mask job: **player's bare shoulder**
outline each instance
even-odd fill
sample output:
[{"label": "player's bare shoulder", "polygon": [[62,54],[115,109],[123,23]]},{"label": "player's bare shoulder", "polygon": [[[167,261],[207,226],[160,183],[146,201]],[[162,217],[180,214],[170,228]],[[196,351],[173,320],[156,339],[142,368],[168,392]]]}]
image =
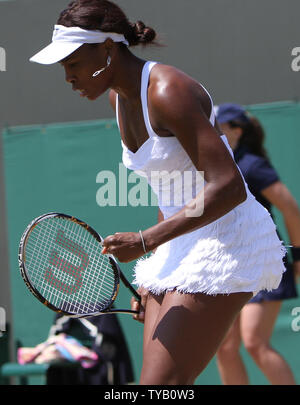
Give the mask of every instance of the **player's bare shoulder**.
[{"label": "player's bare shoulder", "polygon": [[151,78],[148,93],[149,91],[150,96],[158,97],[164,96],[170,92],[173,93],[179,90],[183,91],[186,89],[197,88],[201,89],[201,85],[194,79],[182,71],[173,66],[161,64],[158,64],[153,67],[151,74]]},{"label": "player's bare shoulder", "polygon": [[161,121],[161,117],[171,114],[175,116],[177,114],[182,115],[199,105],[201,106],[207,96],[201,84],[187,74],[172,66],[160,64],[158,64],[153,67],[151,74],[151,78],[148,91],[148,96],[150,107],[155,118],[156,116],[158,121]]}]

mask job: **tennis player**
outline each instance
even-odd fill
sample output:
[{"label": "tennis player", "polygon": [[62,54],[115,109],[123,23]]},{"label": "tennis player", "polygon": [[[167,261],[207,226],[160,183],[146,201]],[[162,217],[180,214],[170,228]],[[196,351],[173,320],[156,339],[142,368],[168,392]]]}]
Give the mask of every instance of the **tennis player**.
[{"label": "tennis player", "polygon": [[[144,323],[144,353],[140,384],[192,384],[213,357],[232,323],[245,303],[257,292],[265,288],[272,289],[279,285],[284,269],[282,261],[284,251],[269,213],[252,195],[234,161],[232,152],[216,121],[211,97],[202,85],[174,67],[138,58],[130,51],[133,46],[155,43],[156,32],[141,22],[130,23],[121,9],[112,2],[104,0],[75,0],[61,13],[54,30],[52,43],[33,57],[31,61],[46,64],[60,62],[65,69],[66,81],[84,97],[94,101],[110,88],[110,102],[115,110],[120,130],[124,165],[146,177],[158,197],[160,222],[140,232],[116,233],[105,238],[104,251],[113,254],[123,263],[138,259],[135,269],[135,281],[147,300]],[[183,183],[184,173],[195,174],[187,188],[194,193],[185,193],[187,187]],[[146,252],[155,251],[148,258],[141,258]],[[204,173],[203,182],[197,180],[199,174]],[[171,175],[175,176],[173,182],[168,181]]]},{"label": "tennis player", "polygon": [[292,371],[282,355],[272,347],[270,340],[283,300],[294,298],[298,297],[295,281],[296,276],[300,274],[300,211],[296,201],[286,186],[280,179],[278,174],[270,162],[264,147],[265,134],[260,122],[254,117],[249,115],[241,105],[229,103],[218,106],[217,119],[223,131],[226,135],[229,143],[234,152],[235,159],[242,172],[250,190],[259,202],[272,214],[272,204],[282,213],[292,247],[293,266],[286,255],[284,259],[286,270],[278,287],[272,291],[262,290],[245,305],[224,340],[217,353],[219,371],[224,384],[249,384],[247,372],[239,352],[240,345],[242,340],[250,355],[272,385],[291,385],[296,383]]}]

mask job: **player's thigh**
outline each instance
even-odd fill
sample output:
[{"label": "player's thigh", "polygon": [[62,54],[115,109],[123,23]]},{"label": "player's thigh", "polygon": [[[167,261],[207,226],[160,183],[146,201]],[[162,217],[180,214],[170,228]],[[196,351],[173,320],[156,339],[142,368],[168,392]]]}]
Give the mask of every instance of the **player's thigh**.
[{"label": "player's thigh", "polygon": [[173,378],[172,374],[180,373],[182,379],[188,380],[190,376],[196,377],[206,366],[213,356],[234,319],[242,307],[251,297],[252,293],[239,293],[227,295],[210,296],[205,294],[181,294],[174,292],[166,294],[160,306],[159,314],[152,330],[148,332],[148,341],[145,347],[142,379],[144,383],[155,384],[154,380],[159,381],[167,381]]}]

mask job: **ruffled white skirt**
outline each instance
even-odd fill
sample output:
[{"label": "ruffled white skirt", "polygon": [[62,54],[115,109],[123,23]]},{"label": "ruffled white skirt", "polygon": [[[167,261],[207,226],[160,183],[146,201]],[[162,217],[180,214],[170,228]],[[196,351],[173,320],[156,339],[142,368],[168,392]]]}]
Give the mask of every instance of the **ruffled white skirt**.
[{"label": "ruffled white skirt", "polygon": [[269,290],[277,288],[281,280],[285,268],[282,260],[286,251],[276,232],[276,227],[268,211],[250,195],[247,200],[222,217],[210,224],[195,231],[178,237],[158,247],[156,251],[148,257],[139,259],[135,267],[134,283],[138,286],[143,286],[155,294],[159,294],[176,289],[179,293],[194,293],[201,292],[211,295],[241,292],[251,292],[255,294],[264,289]]}]

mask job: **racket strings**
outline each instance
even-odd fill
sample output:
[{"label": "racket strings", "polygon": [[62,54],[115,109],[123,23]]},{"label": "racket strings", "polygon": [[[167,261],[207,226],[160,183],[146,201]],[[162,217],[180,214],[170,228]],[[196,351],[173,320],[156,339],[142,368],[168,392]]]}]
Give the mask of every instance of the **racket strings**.
[{"label": "racket strings", "polygon": [[59,217],[52,217],[39,222],[31,232],[27,240],[25,252],[26,256],[26,270],[30,280],[40,294],[51,304],[57,308],[67,312],[82,314],[100,311],[110,305],[116,290],[116,278],[108,256],[101,254],[101,244],[84,227],[73,221]]}]

